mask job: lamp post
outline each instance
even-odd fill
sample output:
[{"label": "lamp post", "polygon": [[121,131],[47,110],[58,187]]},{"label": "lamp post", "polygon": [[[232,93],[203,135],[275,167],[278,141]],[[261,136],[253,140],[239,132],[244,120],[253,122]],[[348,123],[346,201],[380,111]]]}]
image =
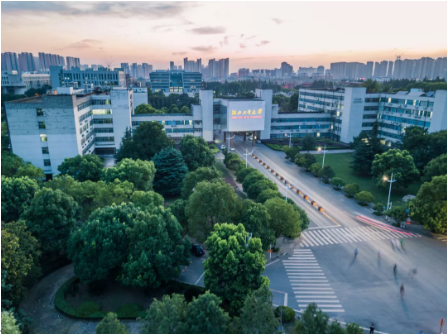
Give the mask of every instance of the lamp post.
[{"label": "lamp post", "polygon": [[292,133],[290,132],[285,134],[287,135],[288,133],[289,137],[289,149],[291,147],[291,143]]},{"label": "lamp post", "polygon": [[229,152],[231,149],[230,145],[231,141],[231,138],[232,140],[235,136],[236,135],[232,136],[234,137],[228,138],[228,146]]},{"label": "lamp post", "polygon": [[248,153],[247,150],[246,148],[246,153],[244,154],[246,158],[246,169],[248,165],[248,155],[250,155],[255,151],[253,150],[252,152]]},{"label": "lamp post", "polygon": [[391,178],[389,181],[388,179],[385,175],[383,178],[383,180],[390,183],[389,193],[387,206],[387,210],[390,210],[391,208],[392,203],[390,203],[390,198],[392,186],[392,183],[396,181],[397,180],[393,179],[393,173],[391,173]]},{"label": "lamp post", "polygon": [[[322,168],[324,168],[325,155],[325,151],[326,145],[324,145],[323,154],[324,152],[322,164]],[[319,146],[318,151],[321,151],[321,147],[320,148]]]},{"label": "lamp post", "polygon": [[286,192],[285,190],[286,196],[285,200],[287,203],[288,197],[288,186],[287,185],[285,186]]}]

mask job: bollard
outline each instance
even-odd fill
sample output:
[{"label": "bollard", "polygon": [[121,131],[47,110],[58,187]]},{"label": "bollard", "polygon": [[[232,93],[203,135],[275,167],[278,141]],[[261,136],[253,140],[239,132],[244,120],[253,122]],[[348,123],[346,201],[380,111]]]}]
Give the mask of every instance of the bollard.
[{"label": "bollard", "polygon": [[307,201],[308,197],[307,195],[306,195],[304,195],[304,199],[306,199]]},{"label": "bollard", "polygon": [[296,192],[299,194],[301,194],[301,191],[297,189]]},{"label": "bollard", "polygon": [[324,211],[323,207],[320,206],[318,209],[321,213],[322,212]]},{"label": "bollard", "polygon": [[316,206],[316,202],[315,201],[311,201],[312,206]]}]

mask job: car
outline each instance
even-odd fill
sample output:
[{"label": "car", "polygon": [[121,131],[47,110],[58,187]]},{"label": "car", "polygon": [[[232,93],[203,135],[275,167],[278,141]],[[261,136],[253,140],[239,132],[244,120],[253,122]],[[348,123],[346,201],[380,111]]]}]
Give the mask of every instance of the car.
[{"label": "car", "polygon": [[221,145],[221,149],[223,150],[227,147],[225,145]]},{"label": "car", "polygon": [[203,248],[198,244],[192,244],[191,250],[193,254],[197,256],[201,256],[205,254],[205,252]]},{"label": "car", "polygon": [[259,140],[255,141],[259,144],[261,143],[261,140]]},{"label": "car", "polygon": [[248,140],[251,141],[254,139],[251,137],[249,137]]},{"label": "car", "polygon": [[229,150],[234,151],[235,151],[235,148],[233,147]]}]

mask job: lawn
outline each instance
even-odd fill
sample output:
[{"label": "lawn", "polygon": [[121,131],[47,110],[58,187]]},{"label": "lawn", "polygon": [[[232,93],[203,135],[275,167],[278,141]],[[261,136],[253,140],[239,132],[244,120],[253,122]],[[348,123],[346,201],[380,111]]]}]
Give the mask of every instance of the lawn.
[{"label": "lawn", "polygon": [[[285,151],[288,147],[288,145],[284,145],[269,143],[262,143],[265,145],[274,150],[281,151]],[[344,149],[346,148],[338,147],[328,147],[327,145],[326,150],[331,150]],[[305,153],[308,151],[301,151],[302,150],[302,146],[294,146],[297,147],[301,152],[301,153]],[[319,146],[317,145],[315,149],[316,150]]]},{"label": "lawn", "polygon": [[[388,197],[388,192],[389,188],[381,189],[376,186],[374,180],[371,178],[355,175],[350,167],[350,163],[352,160],[352,153],[344,153],[342,154],[326,154],[325,161],[325,165],[328,165],[332,167],[337,177],[342,178],[347,183],[355,183],[359,184],[361,190],[370,191],[375,197],[375,203],[379,202],[386,205]],[[405,202],[402,201],[402,197],[409,194],[416,195],[422,183],[423,182],[417,182],[404,189],[392,189],[391,198],[393,205],[405,206]],[[323,155],[315,155],[318,162],[322,164]]]}]

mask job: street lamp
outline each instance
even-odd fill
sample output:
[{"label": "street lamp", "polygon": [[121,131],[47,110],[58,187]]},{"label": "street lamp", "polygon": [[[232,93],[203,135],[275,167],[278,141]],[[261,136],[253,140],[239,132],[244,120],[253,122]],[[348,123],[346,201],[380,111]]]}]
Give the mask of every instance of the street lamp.
[{"label": "street lamp", "polygon": [[287,194],[288,196],[288,186],[287,185],[285,186],[286,192],[285,191],[286,195],[285,201],[287,202],[288,198]]},{"label": "street lamp", "polygon": [[388,179],[385,175],[383,178],[383,180],[390,183],[389,193],[387,206],[387,210],[390,210],[391,208],[392,203],[390,203],[390,199],[392,184],[394,182],[398,180],[394,179],[393,178],[393,173],[391,173],[391,178],[389,181]]},{"label": "street lamp", "polygon": [[246,169],[248,165],[248,155],[251,155],[254,151],[253,149],[253,151],[249,153],[247,151],[247,147],[246,149],[246,153],[244,154],[246,157]]},{"label": "street lamp", "polygon": [[286,133],[286,136],[288,134],[289,136],[289,149],[291,147],[291,143],[292,133],[291,132],[289,133]]},{"label": "street lamp", "polygon": [[230,140],[234,138],[235,138],[235,134],[233,137],[229,138],[228,139],[228,144],[229,152],[231,150],[230,143],[231,143]]},{"label": "street lamp", "polygon": [[[326,145],[324,145],[323,153],[324,153],[323,157],[322,168],[324,168],[325,154],[326,149]],[[321,147],[320,148],[319,146],[318,151],[321,151]]]}]

